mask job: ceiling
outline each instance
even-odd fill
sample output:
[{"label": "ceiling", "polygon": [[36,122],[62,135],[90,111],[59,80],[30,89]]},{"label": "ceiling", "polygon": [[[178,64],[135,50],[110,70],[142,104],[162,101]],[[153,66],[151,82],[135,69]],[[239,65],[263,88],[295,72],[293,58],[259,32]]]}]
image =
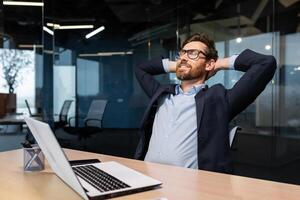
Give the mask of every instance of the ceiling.
[{"label": "ceiling", "polygon": [[[48,22],[57,23],[61,25],[80,24],[92,24],[96,27],[105,26],[106,30],[93,37],[93,41],[100,38],[105,39],[124,38],[129,40],[133,44],[137,44],[142,40],[150,36],[152,38],[158,37],[169,38],[175,37],[175,31],[178,30],[182,33],[191,31],[191,27],[186,24],[200,24],[204,25],[215,24],[218,29],[223,31],[230,35],[234,35],[238,32],[248,35],[272,31],[273,30],[279,31],[284,34],[289,33],[293,33],[299,31],[300,17],[300,1],[296,0],[279,0],[273,9],[273,1],[267,0],[190,0],[181,1],[169,0],[82,0],[78,1],[70,0],[44,0],[44,8],[40,7],[1,6],[1,21],[2,35],[10,38],[17,44],[42,44],[42,26]],[[84,36],[92,30],[56,30],[56,40],[61,45],[69,43],[73,40],[84,40]],[[276,14],[274,23],[273,16],[274,10]]]}]

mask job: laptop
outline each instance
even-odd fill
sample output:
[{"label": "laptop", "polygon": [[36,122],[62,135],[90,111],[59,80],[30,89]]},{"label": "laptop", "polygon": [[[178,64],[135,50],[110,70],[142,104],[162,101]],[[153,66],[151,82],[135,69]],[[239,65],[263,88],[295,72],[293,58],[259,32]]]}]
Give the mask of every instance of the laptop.
[{"label": "laptop", "polygon": [[98,199],[111,198],[117,196],[153,189],[162,184],[161,182],[138,172],[114,161],[108,162],[101,162],[98,160],[93,163],[85,164],[79,164],[71,165],[64,152],[61,148],[52,131],[48,124],[26,116],[25,121],[41,149],[55,174],[60,178],[74,190],[84,199]]}]

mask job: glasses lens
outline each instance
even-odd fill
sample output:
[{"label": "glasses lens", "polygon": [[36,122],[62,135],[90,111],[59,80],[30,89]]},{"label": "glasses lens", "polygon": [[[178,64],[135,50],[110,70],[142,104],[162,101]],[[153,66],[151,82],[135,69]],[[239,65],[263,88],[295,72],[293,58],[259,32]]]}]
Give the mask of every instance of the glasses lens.
[{"label": "glasses lens", "polygon": [[188,49],[187,54],[190,59],[196,59],[198,56],[200,52],[196,50],[189,50]]},{"label": "glasses lens", "polygon": [[181,51],[180,49],[178,56],[180,57],[184,55],[186,53],[187,53],[187,57],[190,59],[191,59],[195,60],[199,58],[199,55],[202,53],[205,57],[206,55],[201,51],[196,49],[192,49],[186,50],[182,49]]}]

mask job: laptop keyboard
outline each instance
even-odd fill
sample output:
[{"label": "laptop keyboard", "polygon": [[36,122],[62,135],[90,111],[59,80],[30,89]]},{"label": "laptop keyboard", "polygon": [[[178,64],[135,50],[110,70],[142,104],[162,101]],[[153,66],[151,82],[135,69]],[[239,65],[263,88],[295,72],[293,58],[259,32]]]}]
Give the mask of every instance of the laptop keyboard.
[{"label": "laptop keyboard", "polygon": [[128,185],[116,178],[96,167],[92,165],[86,165],[84,166],[76,166],[72,167],[75,174],[78,176],[83,179],[94,187],[98,189],[99,191],[104,192],[121,189],[131,187]]}]

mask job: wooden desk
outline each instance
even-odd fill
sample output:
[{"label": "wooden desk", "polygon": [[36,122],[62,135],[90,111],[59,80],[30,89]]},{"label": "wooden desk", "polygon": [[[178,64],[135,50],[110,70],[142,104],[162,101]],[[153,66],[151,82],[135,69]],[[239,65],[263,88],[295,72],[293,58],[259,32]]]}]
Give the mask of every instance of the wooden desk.
[{"label": "wooden desk", "polygon": [[[261,199],[268,200],[300,199],[300,186],[293,185],[242,177],[189,169],[175,167],[157,164],[122,158],[84,152],[71,150],[66,150],[69,159],[80,159],[97,158],[103,161],[108,161],[113,160],[153,177],[163,182],[162,188],[120,197],[115,199],[136,200],[144,199],[149,200],[159,200],[163,197],[169,200],[224,200],[241,200],[250,199],[257,200]],[[47,164],[45,171],[39,172],[23,172],[23,155],[22,149],[0,153],[0,199],[7,200],[79,200],[81,197],[65,184],[56,176],[52,172]]]},{"label": "wooden desk", "polygon": [[[25,118],[27,115],[20,113],[22,114],[8,114],[1,118],[0,119],[0,125],[21,125],[25,124],[24,116]],[[42,117],[32,117],[37,120],[42,120]]]}]

